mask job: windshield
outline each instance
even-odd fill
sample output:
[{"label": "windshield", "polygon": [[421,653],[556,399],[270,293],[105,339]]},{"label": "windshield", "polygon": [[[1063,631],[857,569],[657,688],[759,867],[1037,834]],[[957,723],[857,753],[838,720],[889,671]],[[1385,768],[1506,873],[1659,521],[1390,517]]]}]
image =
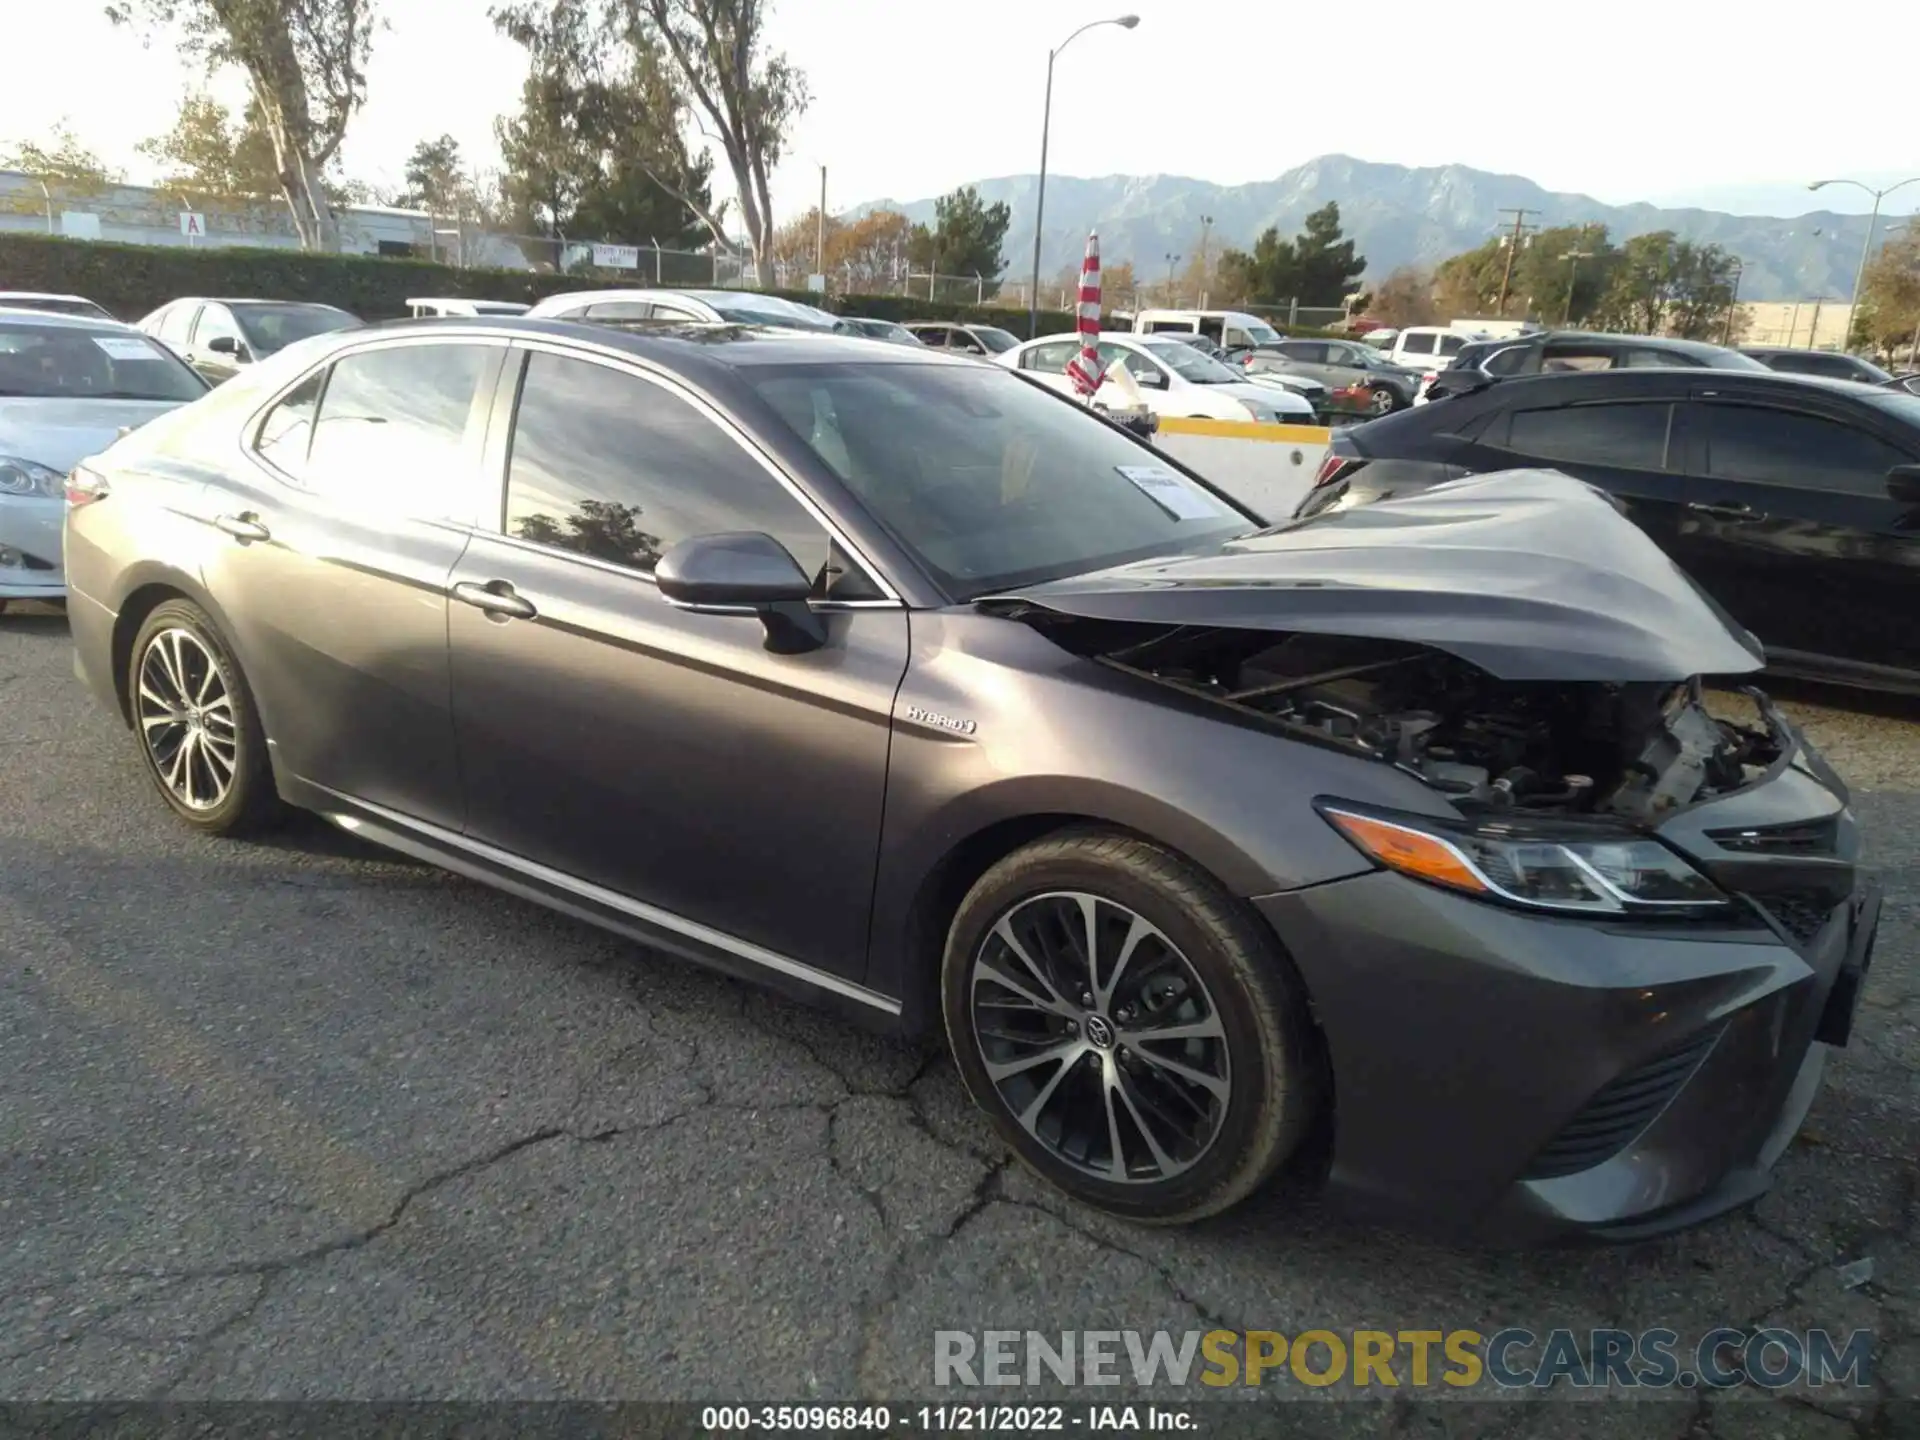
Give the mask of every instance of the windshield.
[{"label": "windshield", "polygon": [[90,301],[75,297],[35,295],[0,295],[0,308],[20,309],[90,318],[105,319],[113,318],[104,308]]},{"label": "windshield", "polygon": [[145,336],[134,332],[36,324],[0,319],[0,396],[78,399],[115,399],[188,402],[206,393],[207,385],[173,354]]},{"label": "windshield", "polygon": [[841,329],[836,317],[812,307],[752,293],[724,294],[710,293],[702,296],[722,320],[740,324],[833,332]]},{"label": "windshield", "polygon": [[1273,327],[1257,322],[1245,322],[1241,327],[1254,344],[1276,343],[1283,338]]},{"label": "windshield", "polygon": [[330,332],[359,326],[361,322],[346,311],[325,305],[236,303],[229,306],[251,349],[259,356],[272,354],[299,340]]},{"label": "windshield", "polygon": [[968,325],[967,331],[982,342],[990,353],[999,354],[1012,349],[1021,342],[1016,337],[1004,329],[983,325]]},{"label": "windshield", "polygon": [[1206,488],[1171,469],[1154,451],[1095,419],[1084,409],[998,367],[907,364],[743,367],[740,373],[793,431],[952,596],[963,599],[1174,551],[1252,531],[1255,523]]},{"label": "windshield", "polygon": [[1237,382],[1244,378],[1210,356],[1191,346],[1176,342],[1155,341],[1144,344],[1142,348],[1182,378],[1192,383],[1205,385]]}]

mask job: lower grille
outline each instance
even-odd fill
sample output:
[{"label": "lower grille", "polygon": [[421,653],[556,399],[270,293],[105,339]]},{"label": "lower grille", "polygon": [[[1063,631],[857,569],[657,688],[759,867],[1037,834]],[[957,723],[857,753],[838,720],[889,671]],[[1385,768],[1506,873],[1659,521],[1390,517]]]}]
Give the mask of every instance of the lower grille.
[{"label": "lower grille", "polygon": [[1829,893],[1812,890],[1789,890],[1756,895],[1749,897],[1797,944],[1803,946],[1812,943],[1838,906]]},{"label": "lower grille", "polygon": [[1612,1080],[1597,1093],[1532,1160],[1521,1178],[1535,1180],[1565,1176],[1597,1166],[1617,1154],[1647,1128],[1690,1077],[1721,1035],[1719,1026],[1696,1035],[1682,1046]]}]

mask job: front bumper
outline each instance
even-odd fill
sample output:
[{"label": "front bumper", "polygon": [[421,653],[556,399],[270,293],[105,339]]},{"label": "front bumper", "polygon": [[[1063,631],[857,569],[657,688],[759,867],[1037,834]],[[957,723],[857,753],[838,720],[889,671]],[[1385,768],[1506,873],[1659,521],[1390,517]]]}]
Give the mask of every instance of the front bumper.
[{"label": "front bumper", "polygon": [[[1787,910],[1779,897],[1743,891],[1740,921],[1727,927],[1579,921],[1501,908],[1384,871],[1255,900],[1303,975],[1328,1049],[1334,1096],[1330,1189],[1353,1211],[1451,1238],[1511,1246],[1571,1239],[1636,1240],[1685,1227],[1755,1199],[1811,1106],[1829,1048],[1846,1043],[1878,927],[1879,885],[1847,868],[1847,892]],[[1824,795],[1847,858],[1858,849],[1843,791],[1822,786],[1799,751],[1797,764],[1711,807],[1713,824],[1737,814],[1779,822],[1783,806]]]},{"label": "front bumper", "polygon": [[0,564],[0,599],[57,599],[65,596],[66,590],[62,561],[62,536],[65,502],[57,497],[0,495],[0,552],[10,552]]}]

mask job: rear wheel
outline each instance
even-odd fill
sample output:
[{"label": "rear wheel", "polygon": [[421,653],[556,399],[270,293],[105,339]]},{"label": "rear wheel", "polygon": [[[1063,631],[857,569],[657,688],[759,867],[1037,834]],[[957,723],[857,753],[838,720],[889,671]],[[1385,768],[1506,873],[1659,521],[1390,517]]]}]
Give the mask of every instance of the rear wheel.
[{"label": "rear wheel", "polygon": [[1397,401],[1393,391],[1384,387],[1377,387],[1369,392],[1367,410],[1370,415],[1380,416],[1392,413],[1397,407]]},{"label": "rear wheel", "polygon": [[1104,831],[1075,830],[1041,840],[1006,857],[977,882],[952,921],[943,964],[943,1007],[950,1043],[964,1084],[1020,1158],[1048,1181],[1085,1203],[1136,1221],[1182,1224],[1224,1210],[1257,1189],[1296,1148],[1313,1114],[1317,1071],[1304,997],[1288,961],[1214,881],[1171,853],[1138,838]]},{"label": "rear wheel", "polygon": [[135,726],[150,776],[174,812],[195,828],[223,836],[261,828],[277,817],[280,808],[268,763],[265,741],[250,692],[238,664],[210,618],[191,602],[175,600],[162,603],[147,617],[132,644],[127,685]]}]

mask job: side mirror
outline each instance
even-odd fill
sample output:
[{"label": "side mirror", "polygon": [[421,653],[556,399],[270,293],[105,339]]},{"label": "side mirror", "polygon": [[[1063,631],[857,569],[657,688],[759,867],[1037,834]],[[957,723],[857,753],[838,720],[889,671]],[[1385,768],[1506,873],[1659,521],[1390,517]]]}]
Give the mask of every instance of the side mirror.
[{"label": "side mirror", "polygon": [[1907,505],[1920,505],[1920,464],[1906,464],[1893,467],[1887,474],[1887,491],[1890,498],[1899,503]]},{"label": "side mirror", "polygon": [[1151,389],[1166,389],[1168,385],[1167,377],[1157,370],[1145,371],[1136,371],[1129,368],[1129,372],[1141,387]]},{"label": "side mirror", "polygon": [[660,592],[671,604],[700,613],[755,615],[762,620],[768,649],[781,654],[802,653],[826,643],[825,623],[807,604],[813,584],[790,553],[772,536],[758,532],[725,532],[691,537],[668,548],[657,561],[654,574]]},{"label": "side mirror", "polygon": [[229,355],[240,359],[243,353],[241,345],[235,337],[227,335],[213,337],[208,343],[207,348],[211,353]]}]

